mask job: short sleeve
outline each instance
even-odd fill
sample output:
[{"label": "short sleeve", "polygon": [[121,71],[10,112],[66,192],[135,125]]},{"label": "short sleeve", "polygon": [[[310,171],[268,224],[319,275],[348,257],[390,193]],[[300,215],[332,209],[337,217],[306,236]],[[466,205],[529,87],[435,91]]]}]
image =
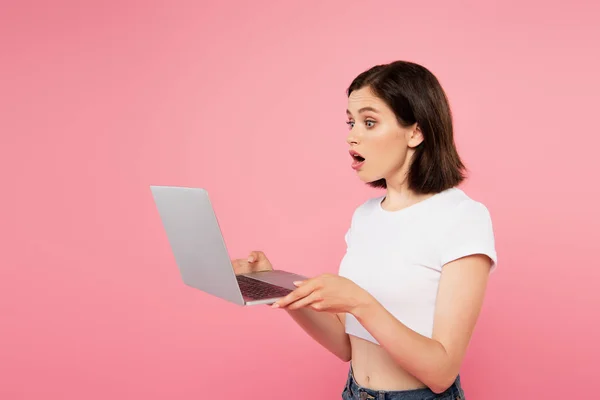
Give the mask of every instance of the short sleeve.
[{"label": "short sleeve", "polygon": [[488,256],[492,261],[491,271],[497,267],[497,255],[495,245],[495,238],[490,214],[487,208],[481,203],[473,201],[468,201],[460,205],[452,224],[449,230],[443,239],[441,254],[441,264],[442,266],[450,262],[463,257],[476,254],[483,254]]}]

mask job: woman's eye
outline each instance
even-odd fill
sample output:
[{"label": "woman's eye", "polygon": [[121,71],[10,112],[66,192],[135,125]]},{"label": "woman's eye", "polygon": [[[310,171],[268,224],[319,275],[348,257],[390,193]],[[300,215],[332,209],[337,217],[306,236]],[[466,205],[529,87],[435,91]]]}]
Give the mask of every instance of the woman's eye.
[{"label": "woman's eye", "polygon": [[[375,121],[369,120],[366,121],[367,127],[369,127],[370,128],[374,126],[375,125]],[[370,124],[372,125],[369,125]]]},{"label": "woman's eye", "polygon": [[350,129],[352,129],[354,125],[354,122],[352,121],[347,121],[346,123]]}]

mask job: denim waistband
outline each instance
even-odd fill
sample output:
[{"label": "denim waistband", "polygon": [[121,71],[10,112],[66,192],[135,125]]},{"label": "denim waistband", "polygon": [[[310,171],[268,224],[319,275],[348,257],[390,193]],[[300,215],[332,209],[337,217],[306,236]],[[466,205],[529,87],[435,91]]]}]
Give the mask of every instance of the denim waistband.
[{"label": "denim waistband", "polygon": [[443,393],[437,394],[428,388],[394,391],[376,390],[363,387],[358,384],[354,377],[352,366],[350,366],[346,385],[343,396],[343,400],[465,400],[464,393],[461,386],[459,375],[453,384]]}]

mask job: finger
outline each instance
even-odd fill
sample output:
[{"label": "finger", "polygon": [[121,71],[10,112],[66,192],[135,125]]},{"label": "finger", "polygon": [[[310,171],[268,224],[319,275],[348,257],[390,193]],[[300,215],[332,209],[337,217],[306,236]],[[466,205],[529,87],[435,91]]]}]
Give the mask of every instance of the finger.
[{"label": "finger", "polygon": [[249,272],[249,267],[246,261],[245,260],[237,259],[233,259],[235,260],[231,260],[233,268],[236,274],[244,273]]},{"label": "finger", "polygon": [[294,302],[309,295],[313,290],[313,286],[309,284],[305,284],[300,287],[296,289],[281,299],[275,302],[273,305],[274,308],[281,307],[285,307],[293,302]]},{"label": "finger", "polygon": [[314,291],[316,292],[311,292],[309,295],[294,302],[288,305],[286,308],[290,310],[296,310],[300,308],[311,306],[315,303],[317,303],[321,301],[322,300],[319,295],[318,292]]},{"label": "finger", "polygon": [[247,260],[250,263],[252,263],[260,260],[262,253],[263,252],[257,251],[252,251],[249,256]]}]

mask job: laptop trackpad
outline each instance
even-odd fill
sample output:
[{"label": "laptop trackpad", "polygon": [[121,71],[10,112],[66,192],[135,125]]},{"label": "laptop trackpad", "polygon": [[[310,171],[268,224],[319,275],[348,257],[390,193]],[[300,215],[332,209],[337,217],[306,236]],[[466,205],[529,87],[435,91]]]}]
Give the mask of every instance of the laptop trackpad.
[{"label": "laptop trackpad", "polygon": [[272,271],[265,271],[242,274],[245,276],[259,280],[268,283],[290,289],[296,289],[296,287],[292,282],[302,280],[308,279],[306,277],[293,273],[285,271],[279,270]]}]

